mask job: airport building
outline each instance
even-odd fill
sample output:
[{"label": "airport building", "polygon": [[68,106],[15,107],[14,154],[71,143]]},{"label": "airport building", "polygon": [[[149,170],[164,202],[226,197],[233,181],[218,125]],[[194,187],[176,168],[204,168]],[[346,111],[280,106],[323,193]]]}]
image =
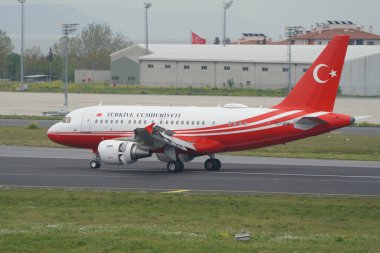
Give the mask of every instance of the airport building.
[{"label": "airport building", "polygon": [[[269,89],[284,88],[288,86],[289,75],[288,52],[288,47],[284,45],[229,45],[225,46],[219,45],[167,45],[149,45],[150,53],[145,55],[145,45],[135,45],[117,52],[111,55],[111,75],[113,83],[128,84],[138,84],[150,86],[197,87],[201,86],[218,87],[237,87],[261,89]],[[380,46],[349,46],[347,54],[340,87],[342,94],[347,95],[370,96],[380,96],[380,71],[378,71],[380,64]],[[325,46],[311,45],[293,45],[292,50],[292,62],[290,66],[292,85],[296,83],[323,49]]]}]

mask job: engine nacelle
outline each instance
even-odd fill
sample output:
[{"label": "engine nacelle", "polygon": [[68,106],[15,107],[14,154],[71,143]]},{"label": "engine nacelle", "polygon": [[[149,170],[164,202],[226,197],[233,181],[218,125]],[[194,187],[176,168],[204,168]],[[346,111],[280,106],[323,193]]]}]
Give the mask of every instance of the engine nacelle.
[{"label": "engine nacelle", "polygon": [[139,159],[149,157],[152,155],[151,151],[142,149],[134,142],[126,141],[110,140],[106,140],[99,143],[98,152],[100,159],[103,163],[110,164],[119,164],[117,165],[125,164],[123,165],[129,164],[135,162]]}]

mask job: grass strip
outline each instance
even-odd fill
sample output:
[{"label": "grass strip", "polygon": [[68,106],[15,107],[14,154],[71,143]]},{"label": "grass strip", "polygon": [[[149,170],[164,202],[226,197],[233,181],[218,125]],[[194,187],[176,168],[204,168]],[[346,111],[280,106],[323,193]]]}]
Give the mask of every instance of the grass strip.
[{"label": "grass strip", "polygon": [[[225,96],[284,96],[288,93],[286,89],[256,89],[237,87],[208,87],[210,86],[202,87],[176,87],[172,86],[166,87],[131,85],[118,85],[114,86],[107,83],[81,84],[75,83],[70,83],[68,89],[70,93],[92,93],[115,94],[140,94],[163,95],[190,95]],[[24,92],[39,92],[62,93],[64,88],[62,82],[56,81],[51,83],[42,83],[30,84],[28,89]],[[0,91],[15,91],[21,84],[14,82],[0,83]]]},{"label": "grass strip", "polygon": [[[212,252],[370,252],[376,252],[380,247],[380,198],[288,196],[204,195],[107,192],[88,191],[21,189],[0,189],[0,249],[2,253],[11,252],[155,252]],[[248,231],[253,238],[247,242],[234,241],[233,235],[242,229]]]}]

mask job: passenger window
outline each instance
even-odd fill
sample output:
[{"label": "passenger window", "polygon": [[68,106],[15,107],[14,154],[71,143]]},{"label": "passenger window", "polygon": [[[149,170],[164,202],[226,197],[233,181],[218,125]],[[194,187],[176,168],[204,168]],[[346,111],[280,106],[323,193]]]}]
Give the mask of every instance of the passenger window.
[{"label": "passenger window", "polygon": [[179,121],[176,121],[176,125],[180,124],[179,123]]},{"label": "passenger window", "polygon": [[202,125],[205,125],[205,121],[202,121]]},{"label": "passenger window", "polygon": [[181,121],[181,125],[184,125],[184,121]]},{"label": "passenger window", "polygon": [[174,123],[174,121],[171,121],[172,126]]},{"label": "passenger window", "polygon": [[189,125],[189,121],[186,121],[186,125]]},{"label": "passenger window", "polygon": [[100,123],[103,123],[103,120],[100,120]]},{"label": "passenger window", "polygon": [[95,123],[98,123],[98,120],[95,120]]},{"label": "passenger window", "polygon": [[168,119],[166,122],[167,126],[169,123]]},{"label": "passenger window", "polygon": [[110,120],[111,125],[113,122],[113,120]]},{"label": "passenger window", "polygon": [[192,121],[191,125],[194,125],[194,121]]},{"label": "passenger window", "polygon": [[197,121],[197,125],[201,124],[200,123],[200,121]]},{"label": "passenger window", "polygon": [[123,120],[121,120],[120,123],[123,124]]},{"label": "passenger window", "polygon": [[105,120],[106,125],[108,122],[108,120]]},{"label": "passenger window", "polygon": [[141,124],[141,120],[139,120],[138,123]]},{"label": "passenger window", "polygon": [[136,120],[134,120],[133,123],[136,124]]},{"label": "passenger window", "polygon": [[116,125],[118,122],[118,120],[115,120]]},{"label": "passenger window", "polygon": [[128,123],[131,124],[131,122],[133,121],[129,120]]},{"label": "passenger window", "polygon": [[212,125],[215,125],[215,121],[214,122],[213,120]]}]

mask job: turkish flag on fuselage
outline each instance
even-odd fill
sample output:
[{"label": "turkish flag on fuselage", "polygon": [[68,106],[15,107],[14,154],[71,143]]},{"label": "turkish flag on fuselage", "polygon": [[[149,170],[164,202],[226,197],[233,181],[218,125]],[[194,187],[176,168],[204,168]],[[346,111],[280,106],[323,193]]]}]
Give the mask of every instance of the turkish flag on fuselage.
[{"label": "turkish flag on fuselage", "polygon": [[206,39],[202,38],[198,35],[193,32],[192,33],[192,44],[206,44]]}]

